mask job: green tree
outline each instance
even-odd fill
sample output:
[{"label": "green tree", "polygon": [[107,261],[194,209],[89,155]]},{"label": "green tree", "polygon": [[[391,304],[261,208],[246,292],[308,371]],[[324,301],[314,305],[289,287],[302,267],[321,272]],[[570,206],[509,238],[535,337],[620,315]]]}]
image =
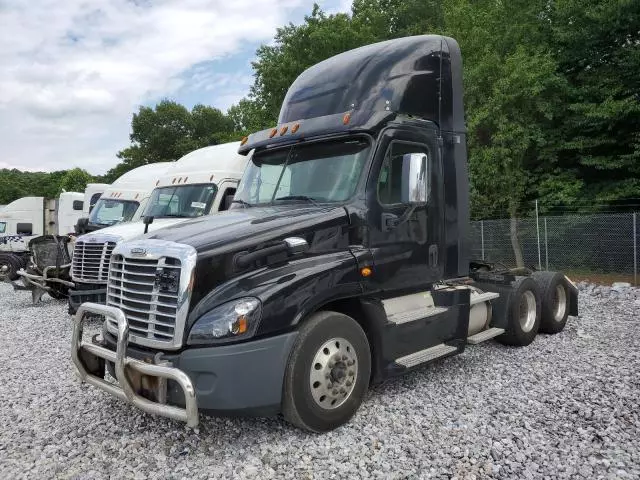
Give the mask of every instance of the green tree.
[{"label": "green tree", "polygon": [[149,163],[173,161],[196,149],[237,139],[239,135],[234,130],[234,121],[218,109],[198,104],[190,111],[185,107],[173,101],[163,100],[154,107],[140,107],[138,112],[133,114],[130,137],[132,145],[118,152],[117,157],[122,161],[106,174],[107,181],[112,182],[127,171]]},{"label": "green tree", "polygon": [[66,172],[62,178],[59,185],[59,193],[64,191],[69,192],[84,192],[87,184],[91,182],[93,178],[88,172],[80,168],[74,168]]}]

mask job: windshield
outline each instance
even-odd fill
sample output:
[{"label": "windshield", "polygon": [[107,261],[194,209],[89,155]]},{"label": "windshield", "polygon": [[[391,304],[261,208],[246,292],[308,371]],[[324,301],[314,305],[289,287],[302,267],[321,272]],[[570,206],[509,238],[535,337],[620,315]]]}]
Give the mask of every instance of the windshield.
[{"label": "windshield", "polygon": [[369,142],[364,138],[350,138],[296,146],[289,148],[257,153],[252,158],[244,174],[235,197],[235,202],[246,205],[262,204],[283,201],[337,202],[346,200],[353,195],[371,148]]},{"label": "windshield", "polygon": [[89,217],[89,222],[93,224],[109,226],[121,222],[126,222],[130,221],[136,212],[139,206],[139,202],[113,199],[108,199],[100,198],[96,204]]},{"label": "windshield", "polygon": [[217,191],[216,185],[212,184],[202,184],[200,185],[185,185],[157,188],[153,191],[144,215],[156,217],[198,217],[209,213]]},{"label": "windshield", "polygon": [[6,222],[0,222],[0,234],[5,233],[6,229]]}]

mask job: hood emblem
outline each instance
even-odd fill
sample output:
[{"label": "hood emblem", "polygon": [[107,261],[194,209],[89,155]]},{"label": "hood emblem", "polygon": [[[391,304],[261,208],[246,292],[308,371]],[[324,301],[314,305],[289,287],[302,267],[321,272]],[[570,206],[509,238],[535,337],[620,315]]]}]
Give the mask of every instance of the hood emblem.
[{"label": "hood emblem", "polygon": [[135,247],[130,250],[130,254],[133,256],[145,256],[147,253],[146,249],[139,247]]}]

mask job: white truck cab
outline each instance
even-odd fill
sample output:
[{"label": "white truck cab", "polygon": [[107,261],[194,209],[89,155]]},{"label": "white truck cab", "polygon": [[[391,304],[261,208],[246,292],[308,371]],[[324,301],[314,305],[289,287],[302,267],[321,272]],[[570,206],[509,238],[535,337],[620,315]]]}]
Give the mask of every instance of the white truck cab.
[{"label": "white truck cab", "polygon": [[29,255],[29,240],[44,235],[65,235],[73,232],[75,224],[82,215],[84,199],[84,194],[75,192],[63,192],[58,199],[49,199],[42,197],[25,197],[18,199],[4,207],[0,213],[0,280],[8,279],[13,280],[17,278],[17,272],[26,265]]},{"label": "white truck cab", "polygon": [[[77,238],[72,260],[71,274],[74,285],[69,292],[69,314],[75,314],[79,305],[85,302],[105,303],[106,299],[106,283],[111,253],[118,242],[144,235],[146,229],[153,231],[197,217],[216,213],[227,209],[232,199],[249,158],[238,154],[239,141],[225,144],[205,147],[189,153],[173,163],[155,182],[155,188],[146,203],[131,221],[102,229],[97,232],[85,234]],[[143,217],[153,219],[152,223],[145,225]],[[109,196],[105,194],[99,203]]]},{"label": "white truck cab", "polygon": [[100,197],[88,216],[88,220],[78,225],[78,233],[81,234],[95,231],[123,222],[135,221],[139,219],[143,210],[156,183],[172,164],[172,162],[160,162],[141,166],[125,173],[103,191]]},{"label": "white truck cab", "polygon": [[102,195],[110,186],[110,184],[93,183],[89,183],[86,187],[84,195],[84,200],[83,217],[88,218],[93,209]]}]

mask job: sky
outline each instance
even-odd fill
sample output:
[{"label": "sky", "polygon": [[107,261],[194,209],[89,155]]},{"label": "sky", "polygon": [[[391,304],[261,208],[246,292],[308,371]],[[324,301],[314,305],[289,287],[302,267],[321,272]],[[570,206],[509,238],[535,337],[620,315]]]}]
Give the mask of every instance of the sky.
[{"label": "sky", "polygon": [[[116,152],[129,145],[131,115],[142,105],[153,105],[162,98],[170,98],[189,107],[201,103],[225,110],[246,95],[253,80],[251,65],[258,45],[271,42],[277,28],[290,22],[299,23],[312,11],[313,0],[3,0],[0,4],[0,168],[17,168],[23,170],[53,171],[81,167],[93,174],[102,174],[118,163]],[[351,0],[314,0],[327,12],[350,11]]]}]

